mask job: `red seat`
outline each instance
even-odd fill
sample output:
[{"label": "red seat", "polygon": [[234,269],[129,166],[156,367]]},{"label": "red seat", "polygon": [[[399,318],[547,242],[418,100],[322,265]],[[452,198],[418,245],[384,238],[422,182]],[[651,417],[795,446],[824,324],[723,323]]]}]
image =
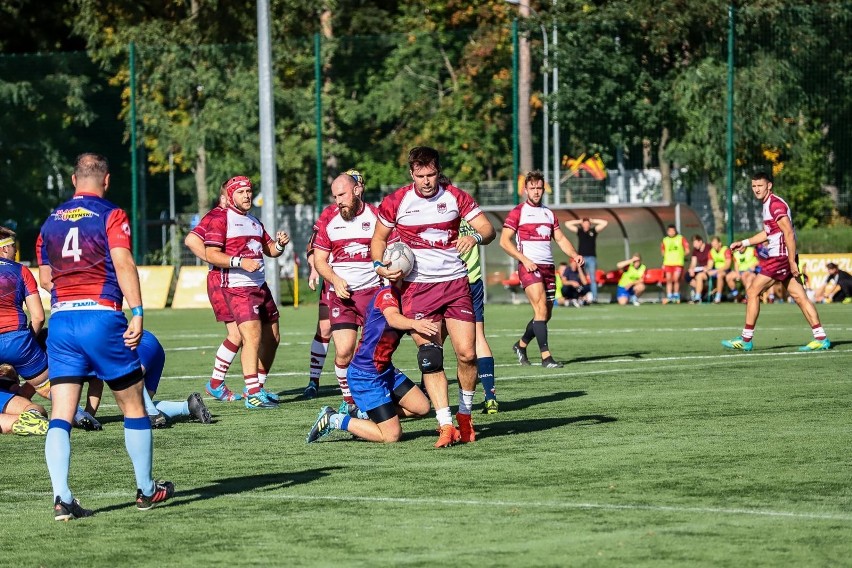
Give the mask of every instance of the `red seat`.
[{"label": "red seat", "polygon": [[617,270],[615,271],[610,271],[605,274],[604,284],[617,284],[622,274],[622,270]]},{"label": "red seat", "polygon": [[646,270],[644,275],[643,280],[645,284],[660,284],[665,281],[664,272],[663,268],[652,268]]},{"label": "red seat", "polygon": [[599,286],[603,286],[606,282],[606,272],[601,269],[597,269],[596,271],[595,278],[596,281]]},{"label": "red seat", "polygon": [[508,279],[502,281],[502,285],[507,288],[520,286],[521,283],[519,278],[518,271],[513,271]]}]

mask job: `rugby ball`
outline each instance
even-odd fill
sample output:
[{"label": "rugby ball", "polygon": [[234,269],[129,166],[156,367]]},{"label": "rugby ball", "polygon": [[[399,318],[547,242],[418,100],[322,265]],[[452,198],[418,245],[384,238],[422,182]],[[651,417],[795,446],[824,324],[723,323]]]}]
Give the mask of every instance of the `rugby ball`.
[{"label": "rugby ball", "polygon": [[387,246],[383,256],[383,261],[389,271],[393,272],[401,270],[404,276],[408,275],[413,269],[415,261],[414,255],[410,247],[401,241],[397,241]]}]

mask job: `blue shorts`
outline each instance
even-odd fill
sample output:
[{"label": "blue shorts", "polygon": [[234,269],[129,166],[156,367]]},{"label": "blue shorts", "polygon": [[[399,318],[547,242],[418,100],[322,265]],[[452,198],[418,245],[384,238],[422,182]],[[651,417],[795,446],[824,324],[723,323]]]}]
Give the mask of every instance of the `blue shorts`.
[{"label": "blue shorts", "polygon": [[141,368],[138,353],[125,346],[123,336],[128,324],[123,312],[110,310],[67,310],[53,313],[50,319],[50,331],[48,339],[49,378],[53,380],[59,378],[83,378],[93,374],[105,381],[121,378]]},{"label": "blue shorts", "polygon": [[16,395],[12,393],[4,391],[0,391],[0,413],[5,413],[5,409],[8,404]]},{"label": "blue shorts", "polygon": [[392,395],[392,391],[409,379],[404,373],[392,366],[379,375],[374,371],[365,371],[350,365],[347,371],[347,378],[349,387],[356,404],[360,410],[367,412],[384,405],[396,402]]},{"label": "blue shorts", "polygon": [[475,318],[475,322],[484,322],[484,284],[481,278],[479,280],[470,283],[470,291],[473,305],[473,309]]},{"label": "blue shorts", "polygon": [[36,377],[48,368],[48,357],[38,344],[34,336],[30,330],[7,332],[0,334],[0,362],[7,363],[13,366],[21,377],[26,380]]},{"label": "blue shorts", "polygon": [[632,290],[632,285],[631,288],[626,288],[619,286],[617,287],[616,296],[618,298],[629,298],[634,294]]},{"label": "blue shorts", "polygon": [[141,364],[144,368],[144,376],[145,388],[150,392],[156,392],[163,372],[165,361],[165,353],[163,347],[154,335],[149,331],[145,330],[136,351],[139,357]]}]

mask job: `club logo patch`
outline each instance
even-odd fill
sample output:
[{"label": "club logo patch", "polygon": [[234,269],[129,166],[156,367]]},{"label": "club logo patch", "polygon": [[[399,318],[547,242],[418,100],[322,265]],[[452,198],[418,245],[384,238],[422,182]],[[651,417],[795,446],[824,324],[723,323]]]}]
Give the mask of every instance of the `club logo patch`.
[{"label": "club logo patch", "polygon": [[438,203],[437,206],[437,212],[440,214],[445,214],[447,211],[447,204],[445,203]]},{"label": "club logo patch", "polygon": [[369,231],[371,228],[371,222],[367,221],[368,222],[362,222],[362,226],[361,227],[363,231]]}]

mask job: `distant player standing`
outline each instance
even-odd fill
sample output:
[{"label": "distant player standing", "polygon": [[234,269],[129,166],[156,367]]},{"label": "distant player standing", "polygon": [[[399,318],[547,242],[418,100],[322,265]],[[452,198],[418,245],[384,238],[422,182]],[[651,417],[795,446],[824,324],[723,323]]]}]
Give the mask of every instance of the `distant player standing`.
[{"label": "distant player standing", "polygon": [[798,350],[803,351],[829,350],[831,344],[820,322],[816,308],[808,297],[805,289],[799,279],[801,273],[797,261],[796,237],[790,208],[785,201],[773,193],[773,184],[767,173],[759,172],[752,176],[752,190],[756,198],[763,202],[762,215],[764,229],[750,238],[732,244],[730,248],[735,252],[749,246],[764,244],[763,254],[759,254],[760,272],[755,275],[746,292],[747,296],[745,325],[740,336],[730,340],[722,340],[724,348],[748,351],[753,350],[753,336],[760,309],[760,295],[777,283],[783,286],[799,307],[811,327],[813,340]]},{"label": "distant player standing", "polygon": [[544,192],[544,175],[538,170],[526,173],[524,184],[526,201],[515,207],[504,220],[500,243],[504,251],[518,262],[518,274],[526,295],[532,306],[534,314],[520,340],[512,346],[520,364],[529,365],[526,348],[535,336],[541,355],[541,365],[546,368],[561,368],[564,364],[554,359],[549,349],[547,323],[551,319],[556,287],[555,265],[551,246],[551,239],[555,241],[563,252],[582,266],[584,261],[563,233],[553,212],[541,202]]},{"label": "distant player standing", "polygon": [[[133,464],[137,486],[137,509],[146,510],[174,495],[174,485],[167,481],[155,481],[152,476],[153,438],[142,395],[143,377],[140,361],[135,350],[143,333],[143,311],[138,273],[130,248],[130,227],[126,213],[103,198],[110,185],[108,162],[103,156],[86,152],[77,158],[72,179],[75,190],[73,198],[56,208],[42,226],[37,243],[40,285],[51,292],[52,310],[48,354],[52,401],[51,418],[45,444],[45,454],[54,494],[54,519],[65,520],[90,516],[92,512],[81,507],[68,486],[71,453],[70,432],[84,380],[93,372],[108,384],[124,416],[125,446]],[[131,307],[132,317],[129,325],[121,309],[124,297]]]},{"label": "distant player standing", "polygon": [[236,322],[242,339],[241,360],[245,384],[244,402],[247,409],[277,408],[278,404],[262,387],[261,381],[271,368],[280,339],[277,306],[265,281],[264,255],[274,258],[281,256],[290,237],[282,231],[277,231],[275,239],[270,237],[259,220],[248,213],[252,206],[253,186],[248,177],[238,176],[227,181],[226,188],[228,207],[226,211],[212,219],[205,240],[207,261],[222,269],[221,274],[224,296]]},{"label": "distant player standing", "polygon": [[[228,402],[242,399],[241,395],[230,390],[225,383],[225,377],[239,350],[242,340],[236,323],[222,291],[221,269],[208,263],[207,291],[215,319],[225,324],[227,336],[216,351],[212,375],[205,388],[208,394],[220,401]],[[209,224],[213,218],[225,214],[227,208],[226,181],[220,188],[219,204],[204,216],[200,221],[185,237],[185,244],[200,260],[207,262],[205,241]]]},{"label": "distant player standing", "polygon": [[[402,272],[389,272],[381,261],[392,230],[396,229],[401,240],[411,248],[415,256],[415,267],[405,280],[402,296],[402,314],[409,319],[428,319],[437,323],[444,322],[456,354],[459,391],[458,430],[454,427],[449,405],[447,378],[443,367],[443,332],[431,335],[413,331],[411,335],[418,347],[418,363],[439,424],[439,437],[435,447],[446,447],[458,442],[474,442],[475,438],[471,413],[477,378],[476,357],[476,329],[466,265],[459,257],[478,244],[487,244],[495,238],[495,230],[471,196],[453,185],[438,183],[441,172],[439,154],[434,148],[422,146],[413,148],[409,153],[409,173],[414,183],[398,189],[384,198],[379,208],[380,221],[373,236],[370,249],[374,266],[379,276],[395,281],[402,277]],[[462,237],[459,232],[461,219],[467,220],[476,233]]]},{"label": "distant player standing", "polygon": [[663,239],[660,248],[663,258],[663,268],[666,286],[666,297],[663,301],[664,304],[669,303],[680,303],[680,283],[684,267],[685,259],[690,252],[689,246],[685,238],[679,234],[675,225],[668,225],[666,231],[666,235]]}]

